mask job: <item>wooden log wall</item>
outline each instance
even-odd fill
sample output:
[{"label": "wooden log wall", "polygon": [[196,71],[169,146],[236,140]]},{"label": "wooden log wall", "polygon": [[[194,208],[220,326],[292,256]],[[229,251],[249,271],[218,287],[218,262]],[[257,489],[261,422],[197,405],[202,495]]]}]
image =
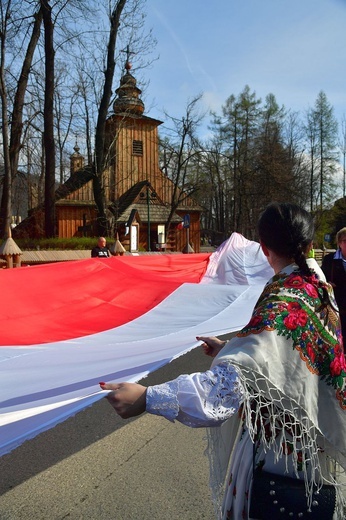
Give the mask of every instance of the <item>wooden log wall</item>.
[{"label": "wooden log wall", "polygon": [[[195,253],[200,253],[200,244],[201,240],[200,233],[200,227],[199,212],[188,212],[177,211],[177,215],[178,214],[183,217],[187,213],[190,215],[189,241],[189,242]],[[183,251],[183,250],[187,244],[187,231],[184,227],[181,231],[175,227],[176,233],[176,251]]]},{"label": "wooden log wall", "polygon": [[[96,208],[88,206],[56,206],[57,233],[60,238],[67,238],[87,236],[93,236],[97,233],[96,228]],[[88,229],[79,231],[78,228],[83,226],[85,223],[88,227]]]}]

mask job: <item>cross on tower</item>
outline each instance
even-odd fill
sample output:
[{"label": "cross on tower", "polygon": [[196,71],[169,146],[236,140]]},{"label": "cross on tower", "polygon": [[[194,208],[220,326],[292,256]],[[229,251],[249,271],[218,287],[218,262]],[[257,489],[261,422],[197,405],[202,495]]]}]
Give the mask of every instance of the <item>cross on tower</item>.
[{"label": "cross on tower", "polygon": [[121,50],[121,52],[125,52],[127,56],[126,61],[125,68],[131,68],[131,65],[129,59],[131,54],[135,54],[135,52],[130,51],[129,43],[126,48],[126,49]]}]

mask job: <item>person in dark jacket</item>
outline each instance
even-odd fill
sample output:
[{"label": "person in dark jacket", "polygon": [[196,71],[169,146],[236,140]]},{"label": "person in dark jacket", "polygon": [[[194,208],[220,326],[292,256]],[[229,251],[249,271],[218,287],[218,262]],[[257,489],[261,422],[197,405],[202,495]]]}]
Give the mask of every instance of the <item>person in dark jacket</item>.
[{"label": "person in dark jacket", "polygon": [[335,298],[339,308],[341,321],[343,341],[345,347],[346,343],[346,226],[345,228],[340,229],[336,235],[336,239],[338,248],[336,252],[327,254],[323,259],[321,267],[327,279],[332,285],[334,289]]},{"label": "person in dark jacket", "polygon": [[97,246],[94,247],[91,252],[91,257],[96,258],[103,258],[110,257],[111,255],[109,249],[106,245],[106,239],[103,237],[99,237],[98,240]]}]

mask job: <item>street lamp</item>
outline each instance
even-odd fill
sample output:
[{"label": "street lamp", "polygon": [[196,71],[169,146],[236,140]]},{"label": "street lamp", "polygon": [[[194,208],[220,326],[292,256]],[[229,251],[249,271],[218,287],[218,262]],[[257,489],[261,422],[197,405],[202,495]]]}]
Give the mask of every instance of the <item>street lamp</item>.
[{"label": "street lamp", "polygon": [[[151,183],[147,182],[146,187],[146,192],[147,212],[147,251],[151,251],[150,229],[150,200],[156,198],[156,194],[157,193],[153,192],[150,193],[150,184]],[[141,193],[141,197],[144,198],[144,193]]]},{"label": "street lamp", "polygon": [[150,191],[149,189],[150,185],[149,182],[146,186],[146,188],[147,194],[146,192],[147,198],[147,250],[150,251],[151,251],[150,237]]}]

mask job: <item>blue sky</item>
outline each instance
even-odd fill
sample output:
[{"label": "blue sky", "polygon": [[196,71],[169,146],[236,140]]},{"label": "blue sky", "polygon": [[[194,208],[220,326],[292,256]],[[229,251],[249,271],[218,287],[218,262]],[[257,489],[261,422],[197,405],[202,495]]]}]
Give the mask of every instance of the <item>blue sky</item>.
[{"label": "blue sky", "polygon": [[221,113],[221,107],[231,94],[238,95],[247,83],[262,100],[269,93],[274,93],[279,104],[302,113],[313,106],[318,93],[323,89],[335,110],[335,115],[339,121],[346,113],[346,0],[213,0],[147,0],[147,26],[152,28],[158,42],[157,47],[159,58],[143,73],[150,82],[144,100],[150,116],[163,120],[163,109],[173,116],[181,117],[184,113],[187,102],[198,94],[203,92],[203,101],[201,108]]}]

